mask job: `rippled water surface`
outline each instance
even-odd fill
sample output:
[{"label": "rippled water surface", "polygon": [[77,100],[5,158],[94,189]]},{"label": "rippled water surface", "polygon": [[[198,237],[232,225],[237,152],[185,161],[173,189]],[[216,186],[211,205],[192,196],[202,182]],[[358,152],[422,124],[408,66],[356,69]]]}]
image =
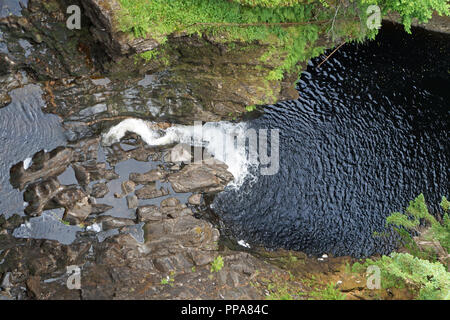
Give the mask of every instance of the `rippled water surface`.
[{"label": "rippled water surface", "polygon": [[[298,83],[300,99],[267,107],[265,115],[249,124],[254,128],[280,129],[280,172],[273,176],[260,176],[255,184],[247,182],[238,190],[231,190],[217,195],[213,207],[233,235],[248,242],[262,244],[269,248],[289,248],[313,254],[331,253],[337,255],[367,256],[376,253],[387,253],[395,247],[395,241],[374,237],[373,233],[383,231],[385,217],[391,212],[401,210],[422,191],[430,204],[436,204],[442,195],[448,195],[450,58],[450,38],[414,30],[414,36],[409,36],[402,31],[388,26],[383,29],[377,40],[365,45],[347,44],[318,69],[320,58],[311,62]],[[430,206],[432,210],[437,210],[437,206]]]},{"label": "rippled water surface", "polygon": [[28,0],[1,0],[0,3],[0,18],[7,17],[11,15],[13,15],[20,16],[23,7],[27,7],[28,3]]},{"label": "rippled water surface", "polygon": [[4,214],[7,217],[15,213],[23,214],[24,204],[22,193],[12,187],[9,181],[9,172],[12,165],[31,157],[37,152],[44,149],[51,150],[66,143],[60,120],[57,116],[43,113],[41,109],[45,106],[42,96],[43,92],[39,86],[30,84],[18,89],[12,91],[10,94],[12,101],[8,106],[0,109],[0,214]]}]

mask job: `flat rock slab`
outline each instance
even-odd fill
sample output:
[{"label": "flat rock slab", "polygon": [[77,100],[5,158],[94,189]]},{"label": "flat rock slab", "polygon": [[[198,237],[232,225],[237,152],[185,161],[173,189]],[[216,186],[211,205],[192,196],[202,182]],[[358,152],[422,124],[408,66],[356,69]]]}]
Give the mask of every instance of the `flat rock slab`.
[{"label": "flat rock slab", "polygon": [[168,195],[169,191],[167,189],[163,188],[157,189],[155,184],[151,184],[153,185],[147,185],[135,191],[135,193],[138,199],[152,199],[157,198]]},{"label": "flat rock slab", "polygon": [[132,173],[129,175],[129,179],[135,183],[138,184],[146,184],[164,179],[165,178],[167,174],[163,171],[159,169],[153,169],[148,172],[142,174],[138,173]]},{"label": "flat rock slab", "polygon": [[179,193],[196,192],[204,192],[213,193],[223,191],[226,185],[233,180],[233,175],[227,171],[228,168],[226,164],[214,159],[210,159],[200,162],[189,164],[180,171],[169,176],[168,180],[170,181],[175,192]]}]

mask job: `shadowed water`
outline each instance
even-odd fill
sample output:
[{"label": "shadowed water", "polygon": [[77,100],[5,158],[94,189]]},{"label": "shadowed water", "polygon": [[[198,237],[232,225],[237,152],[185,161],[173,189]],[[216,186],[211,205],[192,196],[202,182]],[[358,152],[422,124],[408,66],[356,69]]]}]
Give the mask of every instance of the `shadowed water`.
[{"label": "shadowed water", "polygon": [[243,239],[252,244],[262,244],[269,248],[285,248],[304,251],[311,254],[331,253],[337,255],[367,256],[377,253],[389,253],[395,246],[394,240],[374,236],[374,232],[383,232],[386,216],[391,212],[401,210],[422,191],[430,204],[438,204],[442,195],[448,196],[449,129],[450,51],[450,37],[435,35],[416,29],[413,37],[389,25],[382,30],[377,40],[365,45],[347,44],[318,69],[321,58],[311,62],[298,83],[300,99],[267,107],[265,115],[249,124],[253,128],[280,129],[280,172],[273,176],[259,176],[256,183],[247,182],[238,190],[229,190],[218,195],[213,204],[214,210],[224,221],[228,231],[238,239]]}]

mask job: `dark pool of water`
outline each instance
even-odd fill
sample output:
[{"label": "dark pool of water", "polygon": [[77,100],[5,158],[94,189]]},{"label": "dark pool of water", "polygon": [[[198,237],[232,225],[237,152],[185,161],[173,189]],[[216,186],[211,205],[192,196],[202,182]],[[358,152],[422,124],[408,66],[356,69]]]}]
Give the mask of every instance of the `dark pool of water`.
[{"label": "dark pool of water", "polygon": [[229,233],[238,239],[243,239],[252,244],[262,244],[268,248],[283,248],[299,250],[312,254],[330,253],[337,255],[365,256],[392,251],[397,243],[391,238],[386,240],[372,234],[384,231],[385,217],[391,212],[401,210],[414,198],[423,192],[432,210],[438,210],[436,205],[442,195],[448,196],[450,59],[450,37],[415,29],[413,36],[408,35],[400,28],[386,25],[375,40],[365,45],[346,44],[320,68],[316,68],[322,58],[312,61],[298,84],[300,99],[267,107],[265,115],[249,123],[252,128],[280,129],[280,172],[273,176],[260,176],[255,184],[247,182],[238,190],[229,190],[218,195],[213,204],[214,209],[224,222]]}]

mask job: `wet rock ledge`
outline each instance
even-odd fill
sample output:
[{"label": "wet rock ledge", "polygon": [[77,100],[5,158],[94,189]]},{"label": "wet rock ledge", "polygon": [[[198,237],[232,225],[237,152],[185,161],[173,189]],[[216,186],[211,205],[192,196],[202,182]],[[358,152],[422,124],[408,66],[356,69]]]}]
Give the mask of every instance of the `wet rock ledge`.
[{"label": "wet rock ledge", "polygon": [[[173,159],[171,149],[162,150],[148,147],[136,135],[129,135],[121,142],[103,150],[99,138],[88,139],[47,152],[41,151],[34,155],[31,163],[20,162],[11,168],[11,184],[24,192],[26,218],[16,215],[7,220],[0,220],[0,298],[5,299],[234,299],[254,299],[263,297],[264,292],[250,284],[263,275],[268,278],[273,271],[286,276],[286,272],[247,253],[220,248],[220,231],[209,221],[203,197],[221,191],[232,178],[225,165],[211,158],[206,160],[204,165]],[[65,210],[59,221],[64,230],[77,227],[78,234],[70,244],[49,240],[15,238],[18,229],[32,230],[33,219],[45,216],[49,224],[54,210]],[[82,285],[80,290],[68,290],[66,268],[73,265],[81,267]],[[116,172],[126,161],[133,163],[128,170],[133,171],[137,163],[154,166],[148,171],[132,172],[121,178]],[[220,254],[224,264],[220,270],[212,271],[211,264]],[[122,203],[117,211],[113,206],[102,203],[104,199],[114,198]]]},{"label": "wet rock ledge", "polygon": [[[135,39],[117,30],[113,15],[118,6],[117,1],[75,0],[29,0],[26,6],[17,10],[16,14],[0,16],[0,83],[4,83],[0,89],[0,107],[10,103],[8,92],[20,85],[20,70],[26,70],[31,80],[39,82],[45,90],[48,105],[46,111],[60,115],[69,126],[77,124],[80,137],[85,137],[87,131],[98,132],[103,124],[112,118],[131,116],[190,124],[195,120],[214,121],[239,118],[244,113],[246,106],[267,104],[282,100],[296,99],[299,95],[293,86],[297,78],[296,74],[285,74],[281,81],[267,80],[267,74],[281,63],[281,59],[260,59],[269,47],[257,43],[251,44],[237,42],[227,45],[207,36],[186,36],[182,34],[170,37],[164,48],[163,59],[146,60],[138,54],[160,45],[151,39]],[[69,30],[66,26],[68,5],[78,5],[82,10],[81,30]]]}]

